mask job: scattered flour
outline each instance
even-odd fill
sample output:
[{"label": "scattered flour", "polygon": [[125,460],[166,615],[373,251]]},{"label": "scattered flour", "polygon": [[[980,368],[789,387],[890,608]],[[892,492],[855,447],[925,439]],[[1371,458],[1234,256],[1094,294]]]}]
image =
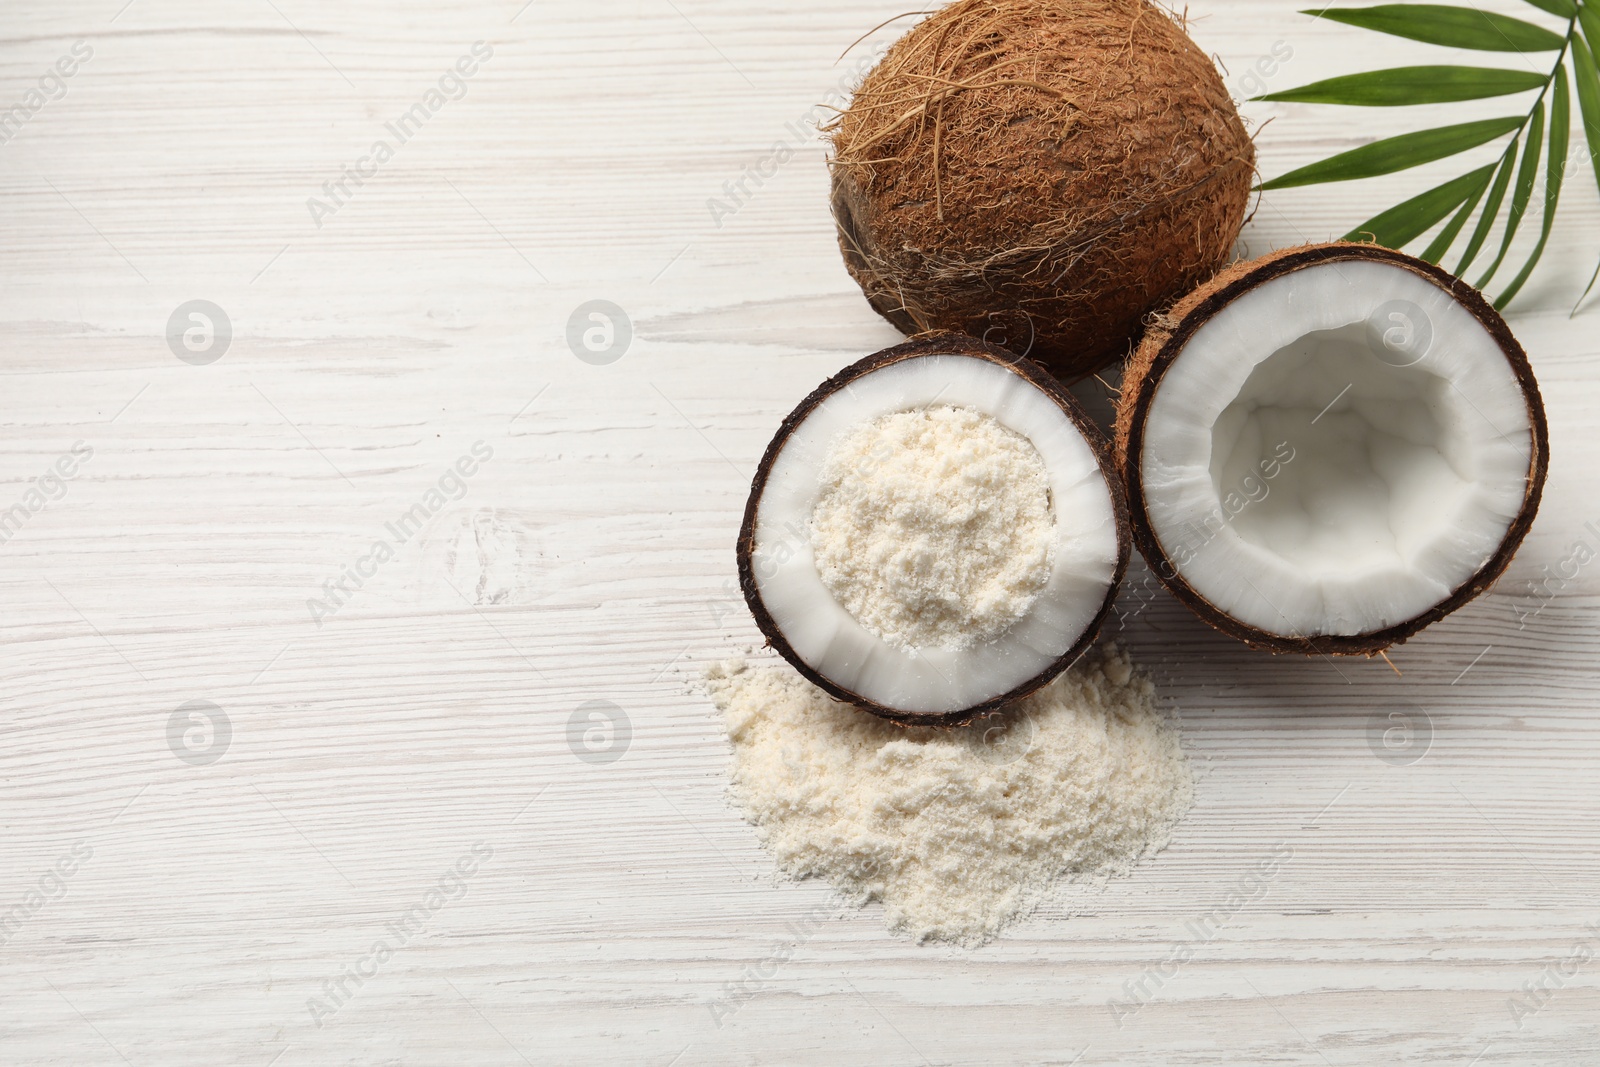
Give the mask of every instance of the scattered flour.
[{"label": "scattered flour", "polygon": [[818,572],[830,593],[863,627],[892,646],[906,650],[934,646],[959,649],[997,637],[1024,615],[1048,580],[1053,561],[1055,528],[1045,465],[1033,443],[988,415],[961,407],[943,406],[883,415],[845,434],[832,447],[821,470],[821,493],[812,513],[810,531]]},{"label": "scattered flour", "polygon": [[1013,708],[963,728],[900,727],[830,698],[783,664],[754,667],[736,659],[707,669],[708,691],[724,718],[733,751],[731,794],[783,870],[796,877],[821,876],[854,902],[882,901],[891,930],[917,938],[980,944],[1034,909],[1060,874],[1123,873],[1137,860],[1164,847],[1192,802],[1193,782],[1177,729],[1157,710],[1152,682],[1135,670],[1124,652],[1092,650],[1079,664]]}]

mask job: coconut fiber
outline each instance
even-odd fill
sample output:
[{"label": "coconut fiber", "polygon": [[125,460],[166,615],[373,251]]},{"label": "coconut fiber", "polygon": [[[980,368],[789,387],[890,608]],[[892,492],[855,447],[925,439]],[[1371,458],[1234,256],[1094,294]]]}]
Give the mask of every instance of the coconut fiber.
[{"label": "coconut fiber", "polygon": [[832,124],[832,205],[846,264],[876,310],[907,334],[936,328],[957,329],[1038,359],[1065,381],[1079,379],[1127,353],[1147,313],[1166,306],[1227,262],[1246,212],[1255,151],[1215,67],[1171,16],[1144,0],[961,0],[928,17],[894,45],[861,84],[848,110]]}]

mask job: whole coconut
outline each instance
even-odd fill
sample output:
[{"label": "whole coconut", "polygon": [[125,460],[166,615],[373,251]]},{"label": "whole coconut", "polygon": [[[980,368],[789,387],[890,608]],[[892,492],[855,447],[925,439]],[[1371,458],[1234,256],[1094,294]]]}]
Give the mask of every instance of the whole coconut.
[{"label": "whole coconut", "polygon": [[1226,263],[1246,214],[1255,150],[1213,65],[1168,13],[1143,0],[960,0],[923,21],[897,42],[864,80],[847,111],[832,124],[832,207],[846,264],[876,310],[906,334],[937,328],[963,331],[1029,354],[1066,381],[1079,379],[1127,353],[1147,313],[1171,303]]}]

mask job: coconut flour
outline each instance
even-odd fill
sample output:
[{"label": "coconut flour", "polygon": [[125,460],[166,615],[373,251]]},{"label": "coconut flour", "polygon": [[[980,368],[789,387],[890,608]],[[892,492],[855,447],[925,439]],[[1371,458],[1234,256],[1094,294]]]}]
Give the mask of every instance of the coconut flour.
[{"label": "coconut flour", "polygon": [[918,938],[978,944],[1033,910],[1058,876],[1124,872],[1137,860],[1164,847],[1192,800],[1192,777],[1175,727],[1156,709],[1154,687],[1121,650],[1094,651],[1043,689],[1006,710],[962,728],[901,728],[827,696],[784,664],[753,666],[738,660],[712,666],[705,675],[710,695],[723,716],[733,751],[731,795],[784,871],[796,877],[823,877],[853,902],[882,901],[890,929]]},{"label": "coconut flour", "polygon": [[822,489],[811,516],[810,535],[818,572],[829,593],[869,632],[903,651],[933,646],[956,649],[996,638],[1025,614],[1050,577],[1055,530],[1045,465],[1034,444],[988,415],[954,405],[886,414],[842,436],[832,447],[821,471]]}]

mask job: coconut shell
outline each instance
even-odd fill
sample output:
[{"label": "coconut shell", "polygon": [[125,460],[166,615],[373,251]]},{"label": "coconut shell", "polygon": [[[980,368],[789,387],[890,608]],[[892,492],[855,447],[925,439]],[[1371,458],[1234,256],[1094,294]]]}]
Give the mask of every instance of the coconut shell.
[{"label": "coconut shell", "polygon": [[[866,357],[827,379],[802,401],[780,424],[754,475],[736,545],[737,567],[742,594],[768,645],[781,654],[803,677],[836,699],[854,705],[902,725],[959,726],[1035,692],[1073,664],[1092,643],[1113,603],[1131,552],[1127,504],[1108,438],[1060,383],[1036,363],[997,346],[955,333],[933,332]],[[823,400],[864,376],[907,359],[939,354],[962,355],[986,360],[1006,367],[1031,382],[1056,403],[1092,448],[1106,482],[1117,527],[1118,558],[1102,604],[1078,641],[1042,672],[1012,690],[967,709],[943,714],[910,713],[878,704],[825,677],[797,653],[762,601],[754,574],[755,530],[758,510],[770,471],[791,434]],[[960,404],[960,397],[950,397],[948,403]]]},{"label": "coconut shell", "polygon": [[[1502,575],[1535,519],[1548,469],[1549,435],[1542,399],[1528,358],[1501,316],[1479,291],[1463,280],[1423,260],[1373,244],[1334,242],[1293,247],[1227,267],[1155,319],[1125,371],[1114,429],[1117,464],[1127,489],[1134,540],[1158,579],[1205,622],[1251,646],[1275,652],[1338,655],[1372,655],[1401,642],[1477,597]],[[1145,501],[1140,462],[1146,418],[1163,377],[1198,329],[1228,304],[1267,281],[1304,268],[1344,260],[1378,261],[1400,266],[1444,290],[1483,325],[1504,355],[1526,399],[1532,447],[1523,503],[1498,549],[1473,576],[1446,598],[1418,616],[1378,631],[1355,635],[1283,636],[1261,631],[1230,616],[1195,590],[1171,561],[1154,534]]]},{"label": "coconut shell", "polygon": [[1247,211],[1255,149],[1214,66],[1170,15],[1144,0],[961,0],[925,19],[894,45],[863,81],[849,109],[832,125],[832,207],[846,266],[876,310],[906,334],[937,328],[961,331],[1027,354],[1069,383],[1127,355],[1147,313],[1169,304],[1226,263]]}]

